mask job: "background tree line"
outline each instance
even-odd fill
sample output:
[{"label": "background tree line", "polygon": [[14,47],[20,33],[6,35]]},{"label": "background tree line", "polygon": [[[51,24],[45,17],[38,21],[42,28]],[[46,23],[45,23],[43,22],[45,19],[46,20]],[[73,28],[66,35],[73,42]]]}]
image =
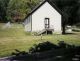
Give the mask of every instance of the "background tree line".
[{"label": "background tree line", "polygon": [[0,22],[5,22],[9,21],[14,22],[18,22],[22,21],[29,12],[38,4],[39,4],[40,0],[0,0]]},{"label": "background tree line", "polygon": [[[30,11],[31,12],[32,9],[35,9],[33,8],[40,4],[40,2],[44,1],[42,0],[0,0],[0,22],[8,22],[6,21],[18,22],[23,21],[23,20],[27,15]],[[80,22],[80,0],[48,0],[52,3],[56,3],[54,4],[63,12],[67,14],[68,18],[68,19],[67,23],[71,25],[75,24]]]},{"label": "background tree line", "polygon": [[65,24],[73,25],[80,22],[80,0],[51,0],[51,2],[55,3],[61,11],[67,14],[68,18],[67,19],[67,23]]}]

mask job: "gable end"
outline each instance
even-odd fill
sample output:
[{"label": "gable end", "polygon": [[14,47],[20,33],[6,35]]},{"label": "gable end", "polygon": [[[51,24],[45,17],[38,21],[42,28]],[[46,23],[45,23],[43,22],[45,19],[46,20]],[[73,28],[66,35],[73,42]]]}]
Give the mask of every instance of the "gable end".
[{"label": "gable end", "polygon": [[48,2],[57,12],[63,16],[63,14],[61,10],[57,8],[57,6],[49,1],[47,0],[44,1],[38,6],[29,13],[25,18],[25,19],[29,16],[31,15],[38,9],[46,2]]}]

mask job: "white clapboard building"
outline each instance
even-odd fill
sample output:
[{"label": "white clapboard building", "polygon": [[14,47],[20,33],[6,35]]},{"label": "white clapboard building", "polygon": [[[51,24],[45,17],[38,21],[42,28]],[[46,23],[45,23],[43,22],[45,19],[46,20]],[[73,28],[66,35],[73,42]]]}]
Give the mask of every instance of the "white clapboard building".
[{"label": "white clapboard building", "polygon": [[32,9],[31,13],[29,13],[24,22],[25,24],[25,29],[26,31],[35,32],[40,32],[46,30],[44,29],[52,31],[54,33],[62,33],[62,19],[64,16],[62,12],[61,12],[59,8],[56,7],[56,5],[47,0],[44,1],[38,6],[33,10]]}]

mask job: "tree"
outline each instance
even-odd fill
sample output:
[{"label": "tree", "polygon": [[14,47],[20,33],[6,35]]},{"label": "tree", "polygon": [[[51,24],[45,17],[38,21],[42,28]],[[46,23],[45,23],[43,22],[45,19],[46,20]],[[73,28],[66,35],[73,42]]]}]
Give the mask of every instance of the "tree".
[{"label": "tree", "polygon": [[6,22],[7,20],[6,15],[6,11],[8,4],[9,0],[0,0],[0,21],[2,22]]},{"label": "tree", "polygon": [[7,8],[7,19],[12,21],[13,22],[19,22],[24,19],[27,14],[39,3],[39,0],[10,0],[10,1]]},{"label": "tree", "polygon": [[80,16],[77,16],[80,14],[78,14],[80,6],[79,8],[79,2],[80,0],[49,0],[54,3],[55,3],[58,8],[63,12],[66,13],[67,16],[68,17],[63,19],[63,25],[62,23],[63,28],[62,26],[63,32],[61,33],[65,34],[65,26],[67,25],[71,25],[76,23],[80,21],[80,20],[76,19]]}]

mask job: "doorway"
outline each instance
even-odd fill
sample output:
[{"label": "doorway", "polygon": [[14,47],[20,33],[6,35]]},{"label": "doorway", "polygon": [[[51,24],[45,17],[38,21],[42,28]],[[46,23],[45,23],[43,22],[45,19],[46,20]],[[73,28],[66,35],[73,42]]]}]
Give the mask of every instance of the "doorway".
[{"label": "doorway", "polygon": [[49,29],[50,27],[50,19],[48,18],[46,18],[44,19],[45,29]]}]

